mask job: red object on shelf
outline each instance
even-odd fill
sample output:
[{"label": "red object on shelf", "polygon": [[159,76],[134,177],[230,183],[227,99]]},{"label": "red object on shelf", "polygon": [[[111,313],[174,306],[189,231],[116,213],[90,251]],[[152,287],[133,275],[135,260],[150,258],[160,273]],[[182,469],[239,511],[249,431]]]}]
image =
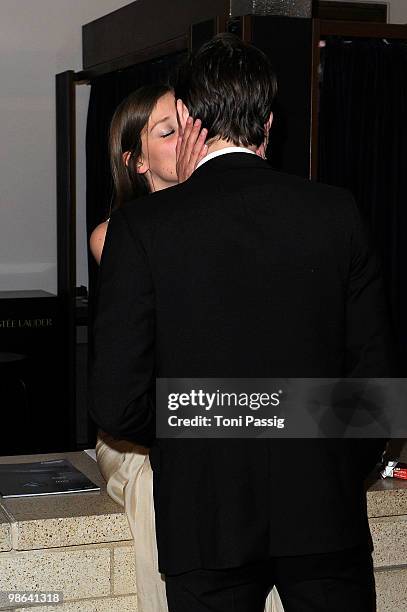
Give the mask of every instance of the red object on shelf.
[{"label": "red object on shelf", "polygon": [[405,463],[394,461],[388,461],[384,469],[381,473],[382,478],[390,477],[394,478],[407,480],[407,464]]}]

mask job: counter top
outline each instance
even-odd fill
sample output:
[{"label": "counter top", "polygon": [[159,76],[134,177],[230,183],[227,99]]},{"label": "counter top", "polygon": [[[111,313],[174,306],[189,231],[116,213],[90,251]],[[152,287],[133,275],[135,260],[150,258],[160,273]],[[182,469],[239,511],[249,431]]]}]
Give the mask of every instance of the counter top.
[{"label": "counter top", "polygon": [[[63,453],[52,453],[44,455],[25,455],[0,457],[0,463],[27,462],[65,458],[101,487],[100,492],[74,493],[44,496],[0,499],[0,551],[15,550],[26,550],[108,542],[128,541],[132,539],[124,509],[111,499],[106,492],[106,483],[101,475],[96,462],[84,451]],[[369,518],[407,515],[407,481],[378,478],[367,484],[367,501]]]},{"label": "counter top", "polygon": [[28,462],[66,458],[76,467],[82,471],[102,489],[97,492],[88,492],[16,498],[0,498],[0,550],[10,550],[10,539],[12,550],[25,550],[77,545],[124,541],[132,539],[124,509],[111,499],[106,492],[106,484],[100,473],[96,462],[83,451],[78,452],[54,453],[43,455],[25,455],[0,457],[0,463]]},{"label": "counter top", "polygon": [[390,516],[407,515],[407,480],[388,478],[384,479],[380,478],[371,483],[367,491],[367,500],[368,514],[369,518],[385,516]]},{"label": "counter top", "polygon": [[[0,590],[10,590],[10,584],[16,591],[63,591],[65,603],[57,608],[72,610],[128,611],[136,609],[136,572],[133,541],[124,509],[108,496],[105,482],[99,471],[96,461],[83,451],[78,452],[0,457],[0,463],[27,462],[66,458],[102,488],[98,491],[44,496],[0,499]],[[392,479],[378,479],[376,474],[366,481],[368,514],[374,545],[374,561],[378,612],[401,612],[407,609],[407,541],[405,536],[407,521],[407,481]],[[15,605],[14,612],[28,612],[28,608]],[[316,482],[310,485],[311,495],[313,486],[319,486]],[[291,484],[295,488],[295,478]]]}]

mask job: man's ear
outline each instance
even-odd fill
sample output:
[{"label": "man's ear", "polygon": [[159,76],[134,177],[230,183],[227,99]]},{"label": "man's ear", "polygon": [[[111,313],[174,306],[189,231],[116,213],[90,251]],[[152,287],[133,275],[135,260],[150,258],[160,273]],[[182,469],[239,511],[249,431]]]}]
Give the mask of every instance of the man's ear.
[{"label": "man's ear", "polygon": [[268,120],[266,124],[265,125],[265,129],[267,130],[267,134],[270,129],[273,121],[273,113],[271,112]]},{"label": "man's ear", "polygon": [[[144,161],[141,156],[140,156],[137,161],[136,166],[137,173],[143,174],[148,170],[148,166]],[[131,151],[127,151],[123,153],[122,158],[125,165],[128,166],[130,162],[131,155]]]},{"label": "man's ear", "polygon": [[269,137],[269,133],[273,120],[273,113],[271,112],[268,120],[266,124],[264,124],[265,136],[264,140],[261,144],[256,150],[255,152],[256,154],[264,159],[266,159],[266,150],[268,145]]}]

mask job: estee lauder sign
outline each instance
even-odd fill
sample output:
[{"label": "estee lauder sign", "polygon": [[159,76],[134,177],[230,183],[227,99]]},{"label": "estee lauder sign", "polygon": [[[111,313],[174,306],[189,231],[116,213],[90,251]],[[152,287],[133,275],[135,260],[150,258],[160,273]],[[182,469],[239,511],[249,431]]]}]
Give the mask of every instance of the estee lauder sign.
[{"label": "estee lauder sign", "polygon": [[10,319],[0,319],[0,329],[9,328],[39,328],[52,327],[54,324],[52,318],[41,318],[27,319],[23,318],[19,319]]}]

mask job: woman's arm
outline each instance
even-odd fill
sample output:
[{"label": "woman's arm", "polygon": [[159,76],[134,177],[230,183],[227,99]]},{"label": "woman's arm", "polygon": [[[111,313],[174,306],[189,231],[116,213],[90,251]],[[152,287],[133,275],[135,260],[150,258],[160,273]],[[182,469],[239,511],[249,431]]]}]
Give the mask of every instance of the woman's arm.
[{"label": "woman's arm", "polygon": [[99,266],[100,262],[104,244],[108,225],[108,221],[104,221],[97,226],[93,231],[90,237],[89,244],[91,252]]}]

